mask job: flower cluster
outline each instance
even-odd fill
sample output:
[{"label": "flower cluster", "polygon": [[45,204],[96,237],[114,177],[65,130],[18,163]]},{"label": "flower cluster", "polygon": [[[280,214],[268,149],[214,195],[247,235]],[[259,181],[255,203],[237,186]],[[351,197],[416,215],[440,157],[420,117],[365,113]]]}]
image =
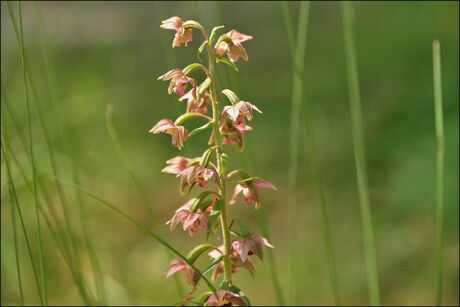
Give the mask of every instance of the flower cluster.
[{"label": "flower cluster", "polygon": [[[233,194],[228,204],[235,204],[242,193],[244,204],[254,204],[257,210],[261,205],[260,188],[267,188],[277,190],[275,186],[260,177],[251,177],[242,170],[234,170],[226,173],[228,157],[223,150],[223,145],[237,145],[240,151],[244,149],[244,132],[253,129],[245,122],[253,119],[254,112],[263,113],[260,109],[252,103],[241,100],[231,89],[223,89],[218,95],[215,87],[214,64],[221,62],[236,68],[235,64],[241,56],[247,62],[248,56],[242,43],[253,38],[234,30],[222,35],[216,40],[217,31],[223,27],[215,27],[209,37],[197,21],[183,21],[180,17],[174,16],[162,22],[161,28],[168,29],[176,31],[172,45],[173,48],[191,42],[193,37],[193,29],[198,29],[203,34],[204,40],[198,50],[198,58],[201,62],[200,54],[206,49],[209,62],[208,68],[200,63],[193,63],[182,69],[178,68],[173,69],[160,76],[158,80],[169,81],[168,94],[176,93],[179,97],[178,101],[187,101],[186,111],[174,121],[162,118],[149,132],[156,134],[161,132],[172,135],[172,145],[181,150],[187,140],[195,134],[211,128],[208,146],[201,156],[190,158],[179,156],[167,160],[162,172],[176,175],[180,180],[180,193],[185,194],[187,187],[189,195],[194,187],[200,187],[203,191],[183,204],[166,223],[172,231],[179,225],[192,236],[201,231],[206,231],[208,235],[215,235],[220,223],[222,234],[222,245],[201,244],[196,247],[185,257],[173,259],[166,270],[167,277],[179,272],[185,272],[186,280],[195,289],[201,277],[210,285],[204,274],[212,270],[212,281],[216,282],[222,274],[223,280],[218,289],[210,286],[212,291],[202,296],[200,303],[206,306],[247,306],[249,301],[240,289],[232,283],[231,276],[242,268],[246,268],[252,275],[256,270],[251,258],[253,254],[263,261],[263,246],[273,248],[266,238],[250,232],[242,220],[237,217],[229,222],[225,192],[227,183],[235,183]],[[207,250],[212,262],[211,266],[203,273],[194,262]],[[191,118],[204,119],[206,123],[190,132],[183,126]],[[198,81],[189,75],[196,71],[204,72],[204,81]],[[231,229],[235,220],[239,226],[240,232]],[[224,95],[229,104],[220,109]],[[228,59],[224,58],[224,54],[228,54]],[[237,237],[232,240],[231,235]]]}]

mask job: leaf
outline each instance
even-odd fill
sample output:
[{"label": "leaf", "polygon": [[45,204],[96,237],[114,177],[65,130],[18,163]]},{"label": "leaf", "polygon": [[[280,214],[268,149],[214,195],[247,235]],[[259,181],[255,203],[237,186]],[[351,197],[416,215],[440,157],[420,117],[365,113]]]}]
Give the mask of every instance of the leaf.
[{"label": "leaf", "polygon": [[202,25],[196,21],[192,20],[187,20],[189,21],[185,21],[182,25],[182,27],[187,28],[194,28],[198,29],[202,31],[204,31]]},{"label": "leaf", "polygon": [[199,86],[198,89],[198,97],[201,97],[206,90],[207,89],[208,89],[211,84],[212,81],[211,78],[207,77]]},{"label": "leaf", "polygon": [[203,154],[199,163],[202,167],[207,167],[213,151],[211,148],[208,148]]},{"label": "leaf", "polygon": [[202,253],[210,249],[215,249],[215,246],[208,244],[200,244],[191,250],[187,256],[187,257],[191,263],[194,263]]},{"label": "leaf", "polygon": [[213,193],[218,195],[216,192],[208,190],[201,192],[195,199],[190,206],[190,211],[192,212],[196,212],[202,202],[211,194],[213,194]]},{"label": "leaf", "polygon": [[184,75],[188,75],[192,72],[198,69],[200,69],[204,71],[205,72],[207,72],[207,70],[202,64],[198,63],[193,63],[189,65],[182,70],[184,74]]},{"label": "leaf", "polygon": [[221,167],[220,172],[221,173],[220,175],[224,174],[227,168],[228,164],[228,155],[225,153],[221,153],[220,156]]},{"label": "leaf", "polygon": [[208,123],[193,130],[189,133],[189,138],[205,130],[209,127],[212,126],[211,122],[208,122]]},{"label": "leaf", "polygon": [[229,89],[225,89],[221,91],[221,94],[224,94],[229,100],[232,104],[233,105],[239,102],[239,98],[238,97],[232,90]]},{"label": "leaf", "polygon": [[202,157],[196,157],[192,159],[191,159],[187,165],[187,168],[191,166],[197,165],[200,162],[201,158]]},{"label": "leaf", "polygon": [[249,229],[248,228],[246,224],[238,217],[235,218],[238,224],[242,234],[244,238],[248,238],[250,235]]},{"label": "leaf", "polygon": [[218,62],[220,61],[232,67],[238,72],[239,70],[236,65],[236,64],[232,62],[226,58],[220,56],[216,54],[215,57],[216,55],[216,61]]},{"label": "leaf", "polygon": [[223,201],[220,197],[215,203],[208,219],[208,227],[211,231],[213,228],[213,227],[219,216],[223,205]]},{"label": "leaf", "polygon": [[201,61],[199,62],[203,62],[203,61],[200,56],[203,51],[205,47],[208,43],[208,41],[204,41],[200,46],[197,51],[197,58]]},{"label": "leaf", "polygon": [[217,30],[224,28],[224,26],[217,26],[213,28],[209,39],[209,44],[211,45],[214,39],[217,32]]}]

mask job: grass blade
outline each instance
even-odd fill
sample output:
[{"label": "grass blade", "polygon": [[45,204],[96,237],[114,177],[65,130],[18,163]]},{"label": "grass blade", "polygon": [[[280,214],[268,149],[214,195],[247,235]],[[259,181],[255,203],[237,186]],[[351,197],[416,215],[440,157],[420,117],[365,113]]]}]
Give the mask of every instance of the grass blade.
[{"label": "grass blade", "polygon": [[352,19],[353,17],[352,4],[348,1],[342,2],[343,24],[346,63],[350,105],[353,140],[358,189],[363,232],[368,284],[370,300],[370,305],[380,305],[380,300],[378,276],[375,249],[372,219],[371,214],[367,180],[365,156],[364,138],[362,128],[362,116],[357,65],[353,39]]},{"label": "grass blade", "polygon": [[34,261],[31,247],[29,237],[26,230],[25,225],[17,196],[13,180],[11,174],[10,170],[9,161],[5,153],[4,146],[3,147],[4,142],[3,135],[1,138],[1,144],[0,144],[3,157],[5,162],[7,178],[9,191],[10,194],[14,200],[18,214],[25,239],[28,252],[32,267],[33,271],[38,294],[39,294],[40,302],[43,302],[42,293],[36,266]]},{"label": "grass blade", "polygon": [[436,250],[436,303],[438,306],[442,305],[442,292],[443,249],[443,232],[444,210],[444,158],[445,154],[444,141],[443,118],[442,92],[441,75],[441,67],[440,44],[438,40],[433,41],[433,70],[434,92],[435,123],[437,142],[437,160],[436,171],[437,193],[436,216],[437,229]]},{"label": "grass blade", "polygon": [[297,199],[296,194],[298,171],[298,156],[299,138],[300,116],[300,111],[303,87],[303,75],[307,33],[309,10],[309,1],[300,2],[299,18],[297,34],[297,42],[295,50],[294,67],[290,124],[289,156],[288,187],[289,185],[288,208],[289,231],[290,269],[290,296],[290,304],[295,305],[297,300],[297,294],[296,254],[297,222],[296,224],[297,208]]},{"label": "grass blade", "polygon": [[183,260],[197,272],[203,279],[210,289],[212,291],[215,293],[217,291],[215,287],[209,281],[187,258],[174,248],[166,242],[166,241],[150,230],[144,225],[134,219],[120,209],[114,206],[108,202],[93,194],[88,191],[82,187],[75,184],[68,180],[62,178],[58,178],[58,179],[86,195],[96,200],[102,204],[108,207],[119,214],[127,219],[134,224],[139,228],[151,236],[161,244],[170,250],[179,257]]},{"label": "grass blade", "polygon": [[18,2],[19,30],[20,38],[19,42],[21,55],[22,69],[23,74],[26,108],[28,128],[29,140],[29,147],[31,160],[32,172],[32,177],[34,196],[35,208],[37,232],[37,237],[39,260],[41,287],[42,292],[40,296],[40,300],[42,305],[47,305],[47,292],[46,279],[43,260],[43,255],[40,220],[38,206],[37,184],[36,171],[36,167],[34,159],[33,146],[33,140],[31,122],[31,116],[26,71],[24,46],[23,31],[22,19],[21,2]]},{"label": "grass blade", "polygon": [[[71,245],[72,251],[68,254],[72,262],[72,265],[76,267],[74,271],[77,275],[77,279],[82,279],[80,267],[78,259],[79,249],[77,246],[77,241],[72,231],[68,210],[66,208],[64,195],[60,184],[57,179],[57,167],[52,144],[51,139],[45,125],[45,122],[41,110],[38,95],[25,57],[24,55],[23,63],[28,82],[30,87],[32,96],[37,112],[39,122],[45,142],[49,157],[52,171],[57,189],[62,211],[63,212],[66,230],[68,234],[68,239],[69,243],[65,246]],[[8,9],[12,23],[16,38],[18,42],[19,46],[21,46],[21,34],[16,24],[15,19],[8,1],[7,3]],[[79,289],[80,293],[84,293],[85,289]]]},{"label": "grass blade", "polygon": [[[312,169],[312,175],[314,184],[320,207],[322,235],[326,250],[328,264],[332,290],[334,294],[335,305],[340,305],[340,294],[333,250],[329,221],[325,199],[323,185],[322,186],[318,163],[316,157],[315,143],[308,112],[307,103],[303,103],[302,106],[302,114],[304,118],[306,135],[307,156]],[[288,2],[286,1],[282,1],[283,14],[287,33],[288,41],[290,49],[291,59],[294,60],[294,50],[295,46],[294,35],[294,30]]]},{"label": "grass blade", "polygon": [[[107,107],[106,118],[106,125],[112,142],[114,146],[119,157],[122,161],[131,178],[137,189],[149,213],[154,224],[158,224],[158,219],[153,211],[152,206],[148,200],[145,192],[137,178],[128,160],[120,143],[115,129],[112,122],[112,117],[113,105],[110,103]],[[179,280],[177,275],[173,275],[176,286],[178,292],[180,297],[184,297],[184,291],[182,285]],[[166,249],[168,257],[172,257],[171,252],[167,249]]]}]

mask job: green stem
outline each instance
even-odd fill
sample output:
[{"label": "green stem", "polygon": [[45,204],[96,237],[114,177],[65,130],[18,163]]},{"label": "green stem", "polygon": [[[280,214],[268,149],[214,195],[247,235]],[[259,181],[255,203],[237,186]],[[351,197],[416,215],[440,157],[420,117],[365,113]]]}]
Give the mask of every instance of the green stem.
[{"label": "green stem", "polygon": [[210,95],[212,103],[213,119],[213,128],[216,147],[216,153],[218,168],[218,173],[220,177],[220,188],[219,193],[222,197],[223,201],[220,218],[224,245],[224,253],[223,257],[224,265],[224,280],[231,281],[231,267],[229,255],[230,251],[230,236],[228,231],[227,218],[227,211],[225,198],[226,182],[225,176],[222,172],[222,162],[221,158],[222,148],[222,141],[221,134],[219,130],[219,123],[220,113],[216,98],[215,81],[214,74],[215,76],[215,70],[214,63],[215,59],[211,52],[211,48],[208,43],[207,47],[209,63],[209,72],[211,80],[210,91]]},{"label": "green stem", "polygon": [[444,209],[444,160],[445,152],[443,122],[442,90],[441,77],[441,67],[440,44],[438,40],[433,41],[433,69],[434,91],[435,122],[437,142],[437,163],[436,170],[437,192],[436,217],[437,223],[436,256],[436,303],[438,306],[442,305],[442,292],[443,248],[443,231]]},{"label": "green stem", "polygon": [[380,300],[378,276],[373,229],[370,205],[366,169],[364,139],[362,128],[362,116],[357,65],[353,39],[352,18],[352,4],[348,2],[342,2],[343,25],[346,63],[350,105],[353,140],[357,178],[360,207],[363,231],[369,293],[371,305],[380,305]]},{"label": "green stem", "polygon": [[296,194],[298,170],[298,156],[299,138],[300,116],[300,109],[302,97],[303,85],[303,76],[305,52],[309,10],[309,2],[301,2],[300,5],[298,29],[294,63],[295,63],[294,72],[292,94],[292,100],[290,125],[289,161],[289,175],[288,180],[289,190],[288,207],[289,229],[290,242],[289,246],[290,252],[290,304],[295,305],[297,293],[296,285],[297,273],[296,260],[297,250],[296,246],[297,230],[297,225],[296,221],[297,213],[297,199]]},{"label": "green stem", "polygon": [[34,159],[33,146],[33,142],[31,122],[31,116],[26,72],[25,56],[23,34],[22,15],[21,6],[21,2],[18,2],[18,7],[20,42],[20,47],[24,85],[27,118],[28,126],[30,154],[32,165],[33,186],[34,194],[35,211],[36,219],[39,262],[41,282],[41,288],[43,292],[40,295],[40,300],[42,305],[47,305],[47,298],[46,283],[43,259],[43,255],[41,233],[40,219],[39,215],[38,204],[38,199],[36,181],[36,168]]},{"label": "green stem", "polygon": [[[305,123],[307,155],[312,171],[313,180],[320,207],[321,223],[323,240],[325,245],[332,289],[334,294],[335,305],[340,305],[340,294],[336,269],[332,245],[332,241],[326,204],[324,195],[324,191],[321,179],[318,163],[316,157],[315,143],[308,112],[307,103],[301,104]],[[295,50],[294,31],[288,1],[282,1],[282,6],[291,57],[294,65]]]},{"label": "green stem", "polygon": [[13,197],[15,201],[16,209],[17,209],[20,222],[24,235],[26,242],[28,252],[32,267],[33,271],[38,294],[39,294],[40,302],[43,302],[42,294],[39,280],[36,266],[33,258],[32,251],[28,234],[25,227],[25,223],[23,218],[22,213],[17,196],[14,184],[12,178],[10,169],[9,162],[5,153],[3,136],[2,135],[1,145],[1,151],[4,158],[7,177],[9,184],[8,186],[11,188],[10,193]]}]

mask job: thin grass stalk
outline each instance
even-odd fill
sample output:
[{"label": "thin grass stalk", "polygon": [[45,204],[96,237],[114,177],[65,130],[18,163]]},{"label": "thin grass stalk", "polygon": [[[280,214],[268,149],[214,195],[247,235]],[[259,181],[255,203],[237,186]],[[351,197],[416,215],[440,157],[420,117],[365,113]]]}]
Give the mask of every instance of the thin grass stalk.
[{"label": "thin grass stalk", "polygon": [[[77,289],[77,293],[80,294],[86,305],[90,305],[95,300],[86,294],[85,286],[82,282],[78,275],[79,273],[75,268],[71,259],[71,252],[66,243],[68,242],[62,237],[61,232],[55,230],[49,218],[39,202],[38,205],[40,214],[43,218],[47,227],[50,232],[55,243],[63,259],[69,270],[65,270],[68,272],[71,279],[74,283]],[[3,127],[4,120],[2,117],[2,131],[1,129],[2,137],[2,145],[6,154],[11,158],[19,173],[22,177],[29,191],[33,194],[33,189],[32,184],[28,178],[27,178],[23,169],[16,159],[12,151]],[[44,188],[39,180],[39,185],[42,190],[44,190]],[[4,100],[2,105],[6,104],[6,100]],[[61,227],[57,222],[57,228]],[[56,222],[59,220],[54,216]],[[49,203],[49,199],[45,201]],[[54,213],[51,209],[50,212]]]},{"label": "thin grass stalk", "polygon": [[198,273],[205,282],[211,291],[214,293],[217,291],[210,281],[189,261],[187,257],[183,255],[169,244],[163,239],[145,226],[130,216],[120,209],[99,197],[93,194],[82,187],[77,185],[66,179],[58,178],[58,179],[79,191],[88,196],[96,200],[102,204],[108,207],[130,221],[132,223],[145,232],[151,236],[161,244],[170,250],[179,257],[183,260],[194,270]]},{"label": "thin grass stalk", "polygon": [[40,273],[41,287],[42,295],[40,295],[41,305],[47,305],[46,274],[44,269],[42,243],[41,232],[40,219],[38,207],[38,200],[36,179],[36,167],[34,159],[33,146],[32,126],[31,121],[31,115],[29,101],[29,95],[28,91],[27,82],[24,47],[22,19],[21,2],[18,2],[19,30],[20,28],[20,47],[24,85],[26,108],[28,127],[30,154],[31,160],[34,196],[35,209],[36,221],[37,233],[37,237],[39,260]]},{"label": "thin grass stalk", "polygon": [[[284,306],[285,304],[284,296],[278,276],[274,252],[272,249],[267,249],[266,253],[269,265],[270,273],[272,279],[273,285],[277,299],[277,301],[280,306]],[[268,231],[267,222],[267,218],[265,212],[265,208],[261,206],[256,212],[258,223],[261,230],[262,235],[270,241],[270,236]],[[253,168],[252,157],[250,147],[251,142],[246,142],[246,150],[240,153],[240,157],[242,156],[245,163],[245,168],[251,173],[253,173]],[[239,92],[238,80],[234,71],[228,72],[228,70],[224,70],[224,74],[226,77],[226,79],[230,79],[231,88],[232,88]],[[222,7],[220,1],[215,1],[217,17],[219,24],[225,24]],[[230,78],[227,76],[230,75]]]},{"label": "thin grass stalk", "polygon": [[[144,190],[133,170],[120,142],[117,134],[112,122],[112,116],[113,105],[109,104],[107,107],[106,118],[106,124],[112,143],[114,146],[119,157],[129,174],[131,179],[135,185],[149,213],[152,220],[155,225],[159,224],[158,219],[152,208],[152,206],[148,199]],[[173,275],[176,285],[177,290],[181,297],[183,296],[183,288],[179,281],[177,275]],[[173,257],[172,256],[171,251],[166,248],[166,252],[169,258]],[[157,231],[161,231],[160,226]]]},{"label": "thin grass stalk", "polygon": [[[71,259],[70,250],[65,244],[66,242],[60,234],[60,232],[55,230],[49,218],[39,202],[39,210],[40,214],[43,218],[48,229],[58,249],[63,260],[67,266],[69,270],[66,270],[77,288],[77,292],[82,296],[82,298],[86,305],[91,305],[91,299],[86,294],[84,288],[84,284],[81,283],[81,279],[78,277],[78,273],[72,265]],[[30,181],[26,176],[23,169],[17,161],[18,160],[12,160],[18,170],[30,192],[33,193],[32,185]],[[14,155],[11,150],[10,145],[5,137],[3,140],[5,147],[5,151],[11,159],[14,159]]]},{"label": "thin grass stalk", "polygon": [[0,144],[3,157],[4,157],[6,171],[7,179],[8,183],[9,181],[8,187],[12,189],[9,192],[15,202],[16,207],[18,214],[25,239],[28,252],[34,274],[34,278],[37,290],[41,303],[43,302],[42,293],[36,266],[33,257],[32,250],[30,244],[29,236],[28,236],[24,221],[17,196],[13,180],[11,174],[10,170],[9,161],[5,153],[4,146],[3,147],[4,142],[3,135],[1,138],[1,144]]},{"label": "thin grass stalk", "polygon": [[[337,272],[335,264],[335,259],[333,251],[332,242],[326,203],[325,201],[324,190],[321,179],[318,163],[316,157],[316,150],[315,143],[308,111],[308,104],[304,103],[302,106],[302,114],[304,118],[306,135],[307,156],[312,170],[312,176],[320,208],[322,235],[325,246],[332,290],[334,294],[334,300],[336,305],[340,305],[340,294],[338,282]],[[287,1],[282,1],[283,15],[285,23],[291,57],[294,66],[294,54],[295,50],[294,31],[289,5]]]},{"label": "thin grass stalk", "polygon": [[363,232],[368,284],[369,292],[370,304],[375,306],[380,304],[380,300],[378,274],[374,240],[373,227],[370,206],[366,168],[364,139],[362,127],[362,116],[359,86],[358,71],[353,36],[352,20],[353,16],[352,5],[350,2],[342,2],[343,24],[346,63],[350,105],[353,142],[359,198]]},{"label": "thin grass stalk", "polygon": [[[8,113],[9,117],[13,123],[23,147],[27,152],[27,145],[23,134],[18,121],[12,110],[8,101],[6,98],[4,87],[2,87],[1,95],[2,97],[2,105],[4,108],[2,114],[2,127],[4,121],[3,114]],[[49,211],[52,215],[57,229],[63,229],[63,227],[60,223],[60,218],[57,217],[56,213],[56,209],[47,192],[41,180],[37,180],[38,187],[41,191],[46,204]],[[33,189],[32,185],[25,175],[24,171],[17,160],[14,154],[10,144],[5,135],[4,144],[6,153],[8,154],[13,164],[18,170],[24,179],[27,187],[33,195]],[[68,242],[62,235],[59,236],[61,243],[65,246],[65,250],[69,249],[68,248]],[[26,156],[30,160],[30,156]],[[39,177],[39,174],[36,176]],[[39,204],[40,207],[40,201]]]},{"label": "thin grass stalk", "polygon": [[[58,92],[57,79],[55,66],[50,51],[42,16],[38,4],[34,2],[34,9],[37,21],[40,47],[49,88],[51,95],[51,100],[55,116],[56,124],[58,128],[59,139],[61,139],[62,124],[60,122],[60,117],[58,113],[57,102],[59,97]],[[99,262],[91,243],[82,213],[83,207],[80,200],[80,194],[77,194],[77,203],[79,211],[80,224],[82,225],[83,237],[84,243],[90,260],[94,275],[96,288],[97,290],[100,302],[105,305],[107,301],[103,285],[103,277]],[[74,175],[76,176],[75,167],[75,162],[72,165]],[[75,247],[75,252],[79,251],[79,247]],[[79,259],[78,253],[75,258]],[[80,279],[84,279],[83,275]]]},{"label": "thin grass stalk", "polygon": [[[77,193],[76,197],[76,201],[78,209],[79,218],[83,235],[83,239],[88,255],[92,267],[94,278],[94,282],[100,303],[104,306],[108,304],[107,302],[107,298],[104,287],[104,280],[99,260],[95,251],[88,232],[89,227],[86,222],[87,217],[86,216],[85,208],[81,199],[81,194]],[[74,181],[78,184],[79,181],[77,177],[77,174],[74,170]]]},{"label": "thin grass stalk", "polygon": [[[21,276],[20,263],[18,248],[17,228],[16,223],[16,217],[15,213],[14,200],[13,201],[14,196],[10,193],[9,194],[10,206],[12,225],[13,233],[14,247],[16,266],[16,270],[18,282],[18,288],[20,296],[20,305],[23,306],[25,301],[24,299],[24,295]],[[7,181],[8,191],[12,191],[11,184],[9,180]]]},{"label": "thin grass stalk", "polygon": [[440,44],[438,40],[434,40],[433,43],[433,70],[434,92],[435,125],[437,142],[436,179],[437,186],[436,219],[437,234],[436,243],[436,303],[438,306],[442,305],[442,293],[443,285],[442,280],[443,272],[443,234],[444,212],[444,163],[445,149],[444,140],[443,117],[442,92],[441,73],[441,65]]},{"label": "thin grass stalk", "polygon": [[[76,266],[76,272],[81,280],[81,274],[80,265],[78,260],[79,249],[77,246],[77,241],[73,233],[68,212],[65,203],[66,203],[61,186],[57,179],[57,171],[56,162],[52,145],[51,139],[45,125],[45,122],[41,110],[38,95],[25,57],[24,58],[24,64],[28,82],[31,90],[32,96],[37,112],[39,123],[43,134],[49,157],[54,180],[58,191],[58,194],[65,222],[66,230],[68,234],[69,244],[72,248],[71,257],[74,266]],[[10,17],[18,44],[21,44],[21,36],[17,27],[14,16],[8,2],[7,3]]]},{"label": "thin grass stalk", "polygon": [[298,157],[300,118],[300,111],[303,87],[303,76],[306,41],[308,23],[309,9],[309,1],[300,2],[298,30],[297,31],[297,43],[295,53],[295,66],[293,80],[292,99],[290,123],[289,158],[289,165],[288,184],[289,188],[288,205],[289,231],[289,246],[290,280],[289,284],[290,294],[289,304],[295,305],[297,301],[297,264],[296,255],[298,251],[296,247],[297,235],[297,224],[296,220],[297,212],[297,195]]}]

